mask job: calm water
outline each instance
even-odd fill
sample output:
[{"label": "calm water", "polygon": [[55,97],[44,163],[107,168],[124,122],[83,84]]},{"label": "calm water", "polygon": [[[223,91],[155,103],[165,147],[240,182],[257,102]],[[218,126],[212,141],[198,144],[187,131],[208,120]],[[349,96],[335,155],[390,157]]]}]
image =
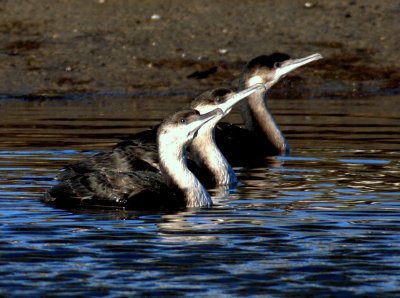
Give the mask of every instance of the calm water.
[{"label": "calm water", "polygon": [[[46,206],[40,200],[43,192],[53,184],[52,179],[63,165],[111,147],[119,138],[157,123],[168,113],[188,102],[186,97],[104,97],[61,100],[0,99],[1,118],[0,123],[0,296],[91,296],[176,295],[216,296],[267,295],[271,297],[327,296],[340,297],[365,296],[392,297],[400,294],[400,96],[360,99],[271,100],[270,106],[293,148],[291,156],[278,158],[258,169],[236,169],[243,184],[232,191],[231,196],[216,200],[213,208],[174,213],[146,213],[115,211],[107,213],[83,212],[75,213]],[[233,113],[228,121],[239,122],[238,113]]]}]

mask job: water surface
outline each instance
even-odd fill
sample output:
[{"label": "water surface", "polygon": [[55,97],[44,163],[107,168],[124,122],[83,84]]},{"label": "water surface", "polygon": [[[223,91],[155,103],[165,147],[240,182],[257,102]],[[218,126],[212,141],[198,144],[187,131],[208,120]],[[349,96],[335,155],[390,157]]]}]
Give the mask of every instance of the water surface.
[{"label": "water surface", "polygon": [[[291,296],[395,296],[400,294],[400,147],[399,136],[400,112],[398,96],[358,99],[270,100],[270,107],[293,148],[290,156],[266,160],[265,166],[253,169],[235,168],[242,183],[228,197],[216,199],[214,208],[171,213],[128,212],[124,211],[95,212],[91,211],[73,212],[46,206],[40,200],[44,191],[54,183],[52,179],[63,165],[110,148],[120,138],[157,123],[166,115],[189,101],[185,96],[142,97],[93,96],[86,98],[55,100],[31,100],[3,98],[0,102],[2,114],[0,122],[0,296],[85,296],[182,295],[213,296],[268,295],[272,297]],[[228,120],[239,123],[240,116],[235,112]]]}]

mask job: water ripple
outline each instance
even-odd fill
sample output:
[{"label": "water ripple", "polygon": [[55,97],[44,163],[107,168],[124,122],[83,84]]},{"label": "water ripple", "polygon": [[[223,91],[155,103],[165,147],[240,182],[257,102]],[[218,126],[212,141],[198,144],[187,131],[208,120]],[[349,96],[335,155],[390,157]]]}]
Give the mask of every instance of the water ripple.
[{"label": "water ripple", "polygon": [[[94,107],[92,101],[68,101],[67,105],[52,101],[39,104],[32,101],[11,102],[3,100],[0,104],[9,111],[2,120],[0,158],[0,295],[5,296],[190,296],[245,296],[296,297],[313,296],[336,297],[372,296],[391,297],[398,296],[400,279],[400,219],[400,154],[395,133],[398,117],[390,100],[340,101],[327,99],[324,110],[310,101],[278,100],[272,104],[293,148],[292,156],[267,159],[265,166],[257,168],[236,168],[241,183],[229,196],[217,199],[214,208],[165,213],[140,212],[120,210],[61,210],[44,205],[40,200],[45,190],[54,184],[53,178],[61,167],[66,164],[111,147],[118,137],[155,123],[166,113],[167,102],[158,110],[150,109],[151,97],[140,110],[135,99],[100,99]],[[143,109],[149,111],[149,121],[139,122],[143,117]],[[378,106],[386,107],[386,113],[376,114]],[[21,119],[28,119],[29,123],[21,124]],[[174,103],[180,104],[186,100],[182,98]]]}]

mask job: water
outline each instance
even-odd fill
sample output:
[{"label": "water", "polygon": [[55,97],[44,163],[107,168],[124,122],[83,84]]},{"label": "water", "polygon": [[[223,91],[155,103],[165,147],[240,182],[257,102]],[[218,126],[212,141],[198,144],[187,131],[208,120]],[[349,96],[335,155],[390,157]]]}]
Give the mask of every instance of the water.
[{"label": "water", "polygon": [[[279,157],[257,169],[236,168],[242,184],[228,197],[216,200],[214,208],[171,213],[126,212],[122,211],[96,212],[71,212],[46,206],[39,200],[45,190],[53,184],[52,179],[63,165],[110,147],[119,138],[157,123],[168,113],[188,102],[185,96],[161,97],[94,97],[88,98],[73,98],[65,100],[45,100],[1,99],[0,104],[2,115],[0,122],[0,296],[102,296],[113,297],[145,295],[243,296],[295,297],[308,296],[348,297],[359,296],[393,297],[400,294],[400,147],[399,136],[400,112],[398,96],[358,99],[271,100],[270,104],[293,149],[290,157]],[[237,122],[239,117],[237,112],[230,116],[230,121]]]}]

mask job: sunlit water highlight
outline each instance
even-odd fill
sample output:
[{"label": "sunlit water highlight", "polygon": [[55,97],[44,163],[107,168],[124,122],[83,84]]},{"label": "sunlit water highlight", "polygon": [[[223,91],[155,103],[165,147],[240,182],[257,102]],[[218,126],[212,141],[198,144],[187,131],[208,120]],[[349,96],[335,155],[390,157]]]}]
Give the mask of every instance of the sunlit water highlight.
[{"label": "sunlit water highlight", "polygon": [[[119,138],[157,123],[167,114],[189,101],[187,97],[175,96],[158,98],[137,98],[109,97],[61,101],[31,101],[4,99],[0,101],[3,116],[0,122],[0,296],[108,296],[159,295],[235,296],[244,295],[291,296],[362,296],[392,297],[400,294],[400,129],[399,97],[341,100],[271,100],[270,106],[293,148],[291,156],[267,159],[263,168],[235,168],[242,184],[227,197],[216,199],[214,208],[171,213],[111,211],[101,212],[88,210],[72,212],[46,206],[40,200],[45,190],[53,185],[52,179],[63,165],[111,147]],[[239,116],[235,112],[229,120],[239,122]]]}]

